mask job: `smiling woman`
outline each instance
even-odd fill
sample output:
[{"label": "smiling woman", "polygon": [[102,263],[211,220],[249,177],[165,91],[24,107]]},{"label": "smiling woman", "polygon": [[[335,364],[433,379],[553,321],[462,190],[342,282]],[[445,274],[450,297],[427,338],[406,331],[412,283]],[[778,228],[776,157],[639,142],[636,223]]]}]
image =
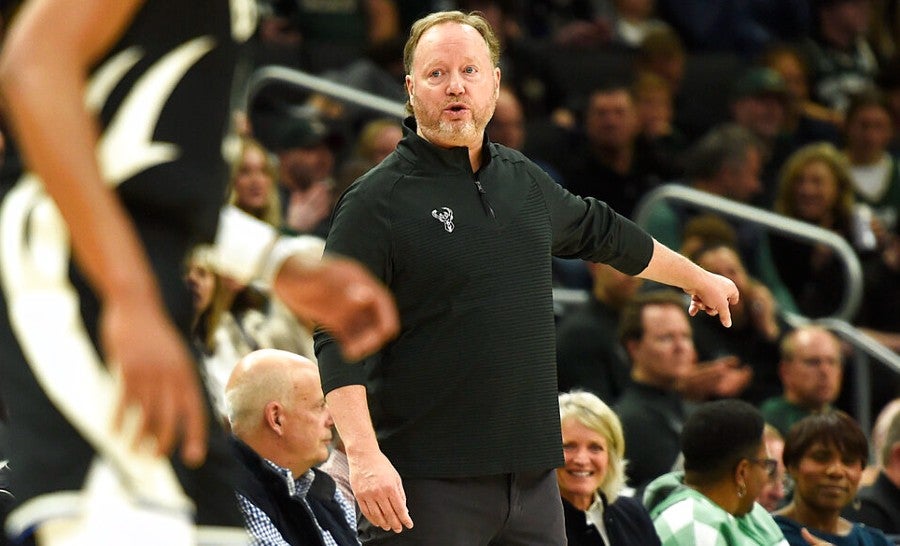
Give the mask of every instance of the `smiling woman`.
[{"label": "smiling woman", "polygon": [[604,545],[615,546],[632,544],[649,546],[661,544],[647,512],[637,500],[619,495],[624,485],[625,447],[622,427],[616,414],[596,396],[587,392],[573,391],[559,395],[560,413],[565,465],[557,470],[557,477],[564,508],[568,544],[574,546]]},{"label": "smiling woman", "polygon": [[889,546],[890,542],[880,530],[855,523],[841,517],[841,511],[852,502],[856,495],[863,469],[868,457],[868,443],[860,427],[852,417],[840,411],[811,415],[794,425],[785,439],[783,458],[788,473],[795,483],[793,501],[775,514],[775,519],[791,546],[804,546],[810,543],[800,535],[803,529],[835,546],[854,545]]}]

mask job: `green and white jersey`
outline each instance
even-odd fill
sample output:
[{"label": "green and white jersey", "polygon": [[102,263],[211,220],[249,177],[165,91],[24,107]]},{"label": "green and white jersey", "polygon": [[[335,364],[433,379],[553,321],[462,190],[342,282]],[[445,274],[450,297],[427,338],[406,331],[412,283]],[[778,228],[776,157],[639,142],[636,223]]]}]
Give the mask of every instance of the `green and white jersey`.
[{"label": "green and white jersey", "polygon": [[[788,546],[787,542],[778,526],[762,506],[756,503],[750,513],[740,517],[733,516],[699,492],[683,485],[681,471],[662,476],[650,484],[644,498],[663,546]],[[660,492],[670,491],[661,501],[654,505],[654,500],[660,500]]]}]

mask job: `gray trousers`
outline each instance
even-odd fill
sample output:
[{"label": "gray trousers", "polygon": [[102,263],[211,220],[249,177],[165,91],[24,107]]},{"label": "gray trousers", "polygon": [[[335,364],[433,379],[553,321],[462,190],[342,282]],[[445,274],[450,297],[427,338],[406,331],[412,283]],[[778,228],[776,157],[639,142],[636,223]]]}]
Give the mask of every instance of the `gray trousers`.
[{"label": "gray trousers", "polygon": [[375,527],[363,519],[360,525],[360,539],[365,546],[410,546],[414,545],[469,546],[565,546],[566,538],[563,511],[554,470],[455,479],[404,479],[403,484],[414,529],[405,529],[398,534]]}]

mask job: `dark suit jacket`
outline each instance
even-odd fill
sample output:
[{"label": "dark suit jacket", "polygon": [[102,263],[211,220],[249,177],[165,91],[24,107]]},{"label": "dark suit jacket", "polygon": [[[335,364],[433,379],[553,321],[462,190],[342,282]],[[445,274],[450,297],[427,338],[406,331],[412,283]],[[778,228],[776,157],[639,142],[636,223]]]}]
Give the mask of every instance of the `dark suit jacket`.
[{"label": "dark suit jacket", "polygon": [[[628,497],[618,497],[612,505],[606,504],[606,498],[601,495],[604,506],[603,518],[610,544],[604,546],[657,546],[661,544],[652,521],[647,511],[638,500]],[[584,512],[562,499],[564,510],[567,538],[569,546],[600,546],[604,544],[597,529],[587,522]]]}]

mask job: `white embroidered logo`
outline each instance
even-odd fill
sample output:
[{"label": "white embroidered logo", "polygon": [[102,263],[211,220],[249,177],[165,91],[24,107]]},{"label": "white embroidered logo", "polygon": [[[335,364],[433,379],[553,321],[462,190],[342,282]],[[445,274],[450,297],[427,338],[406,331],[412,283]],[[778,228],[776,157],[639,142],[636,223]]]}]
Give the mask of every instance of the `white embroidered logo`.
[{"label": "white embroidered logo", "polygon": [[453,221],[453,212],[450,208],[446,207],[441,207],[440,210],[436,209],[432,210],[431,214],[434,218],[443,223],[445,229],[448,233],[452,232],[455,228]]}]

